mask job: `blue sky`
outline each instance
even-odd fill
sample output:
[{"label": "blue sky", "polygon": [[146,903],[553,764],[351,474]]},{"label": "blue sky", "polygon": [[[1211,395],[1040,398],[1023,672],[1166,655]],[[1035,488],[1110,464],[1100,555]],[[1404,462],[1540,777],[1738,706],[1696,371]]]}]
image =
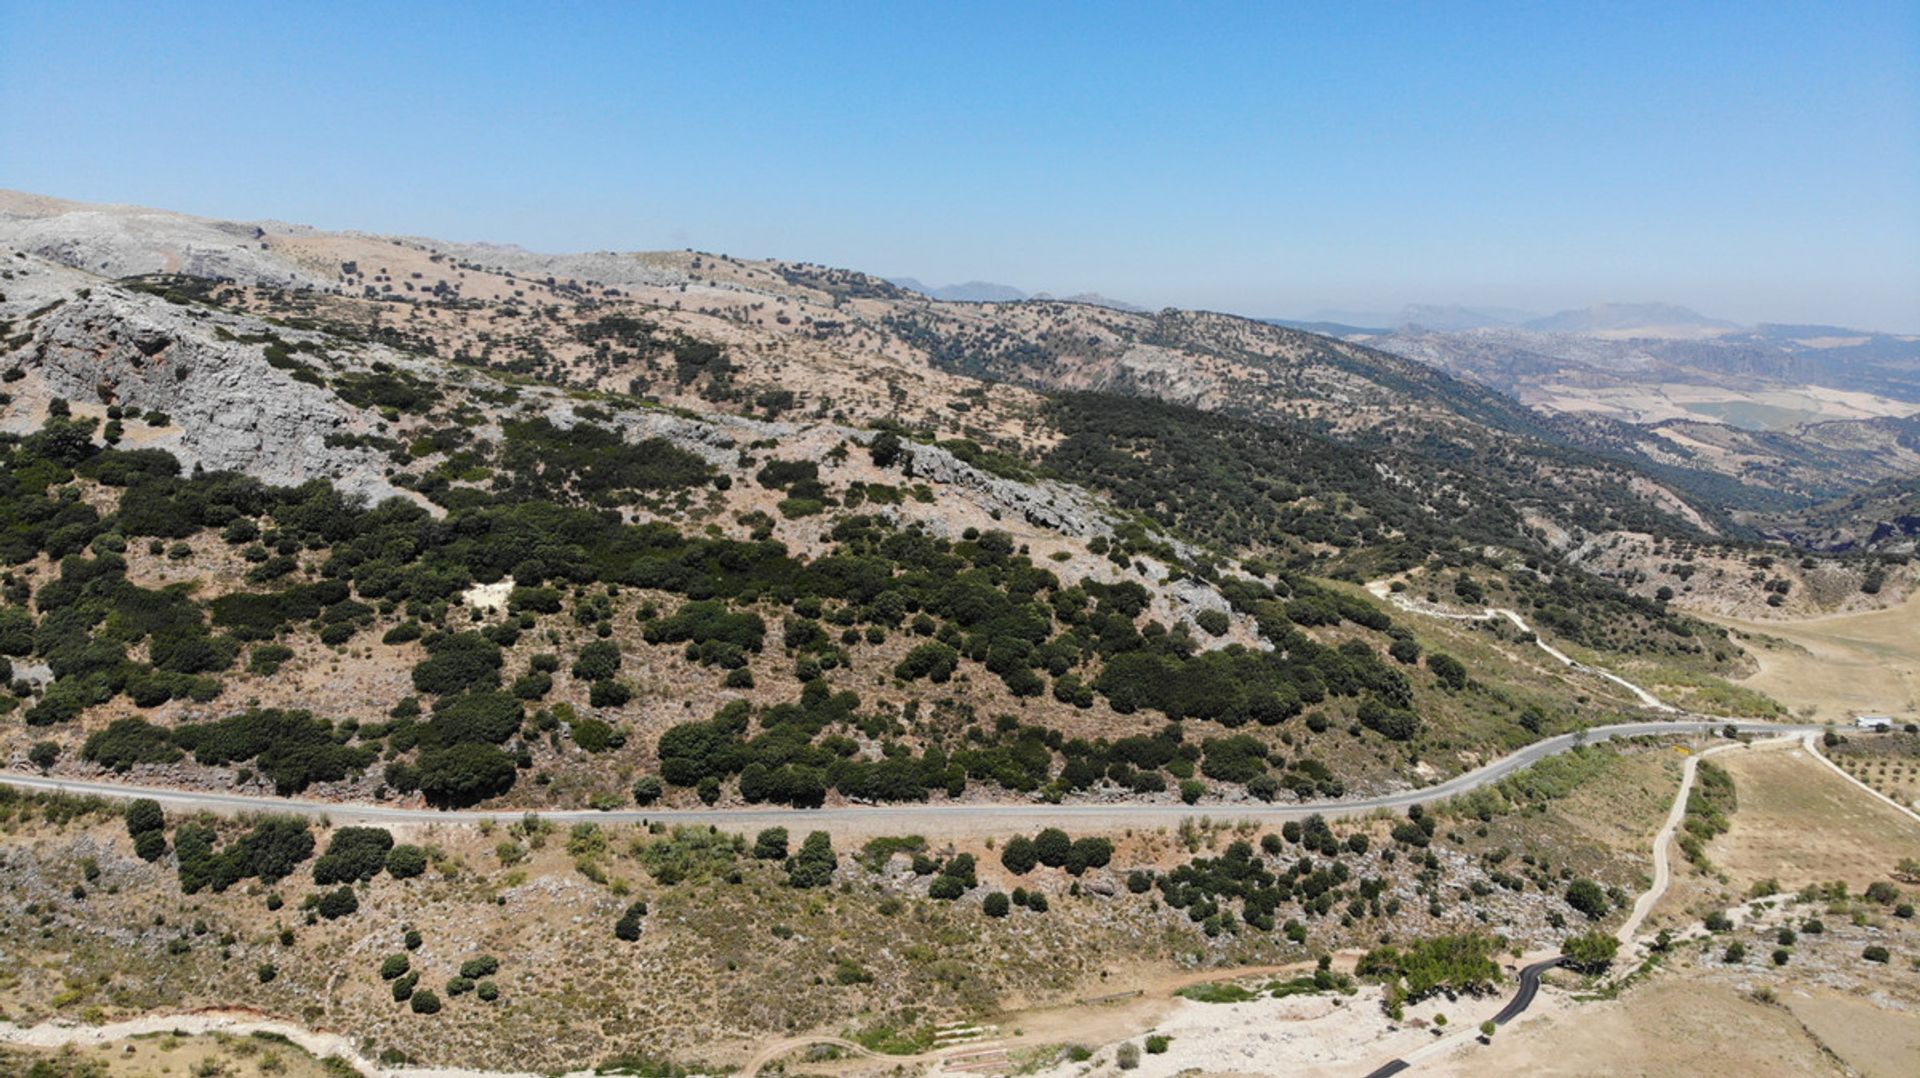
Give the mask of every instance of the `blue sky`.
[{"label": "blue sky", "polygon": [[1319,5],[547,4],[90,5],[0,2],[0,185],[92,201],[136,202],[216,216],[510,242],[547,250],[684,247],[815,261],[940,283],[979,278],[1040,290],[1266,314],[1456,301],[1549,310],[1607,300],[1665,300],[1737,320],[1828,321],[1920,332],[1920,4],[1323,4]]}]

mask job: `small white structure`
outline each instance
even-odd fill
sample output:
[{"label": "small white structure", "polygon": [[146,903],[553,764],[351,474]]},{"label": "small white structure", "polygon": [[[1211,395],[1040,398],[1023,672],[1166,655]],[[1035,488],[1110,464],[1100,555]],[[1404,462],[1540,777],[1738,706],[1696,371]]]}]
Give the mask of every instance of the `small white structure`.
[{"label": "small white structure", "polygon": [[1890,731],[1894,725],[1894,721],[1890,716],[1878,715],[1864,715],[1856,718],[1855,722],[1857,729],[1884,732]]},{"label": "small white structure", "polygon": [[462,601],[484,614],[499,615],[506,611],[509,596],[515,585],[512,577],[508,576],[497,582],[490,584],[476,584],[462,594]]}]

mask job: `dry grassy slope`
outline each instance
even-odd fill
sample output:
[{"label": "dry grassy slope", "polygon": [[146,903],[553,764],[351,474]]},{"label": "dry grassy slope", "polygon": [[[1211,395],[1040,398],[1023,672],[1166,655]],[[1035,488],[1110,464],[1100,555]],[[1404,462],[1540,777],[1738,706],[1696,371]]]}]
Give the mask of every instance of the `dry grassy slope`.
[{"label": "dry grassy slope", "polygon": [[[1377,791],[1465,771],[1535,738],[1519,721],[1529,708],[1544,716],[1542,735],[1629,716],[1634,701],[1610,682],[1567,670],[1496,624],[1461,623],[1399,615],[1427,651],[1450,653],[1465,663],[1475,682],[1467,691],[1447,691],[1424,665],[1404,667],[1431,735],[1412,745],[1358,732],[1356,698],[1334,698],[1315,710],[1327,720],[1325,732],[1313,733],[1303,722],[1233,729],[1189,719],[1186,736],[1195,743],[1233,733],[1250,733],[1290,759],[1319,759],[1345,780],[1349,791]],[[568,706],[608,721],[629,736],[626,745],[601,754],[587,753],[562,736],[531,738],[535,772],[546,780],[518,783],[501,807],[578,807],[598,797],[625,801],[634,777],[658,772],[655,741],[672,724],[707,717],[732,699],[768,706],[798,699],[802,684],[784,647],[779,606],[763,607],[770,629],[766,650],[749,658],[753,688],[725,688],[722,671],[687,660],[680,646],[646,643],[635,615],[644,605],[672,611],[679,596],[628,587],[611,601],[613,636],[622,653],[621,679],[635,690],[634,699],[620,706],[591,708],[588,683],[571,676],[572,658],[598,636],[568,610],[542,616],[507,650],[502,680],[511,684],[543,653],[561,656],[551,691],[531,707]],[[331,719],[381,723],[395,702],[416,694],[408,672],[427,655],[419,643],[386,644],[380,637],[407,617],[396,611],[379,617],[345,644],[326,646],[304,627],[280,638],[295,654],[270,674],[250,672],[244,659],[222,675],[225,691],[209,704],[181,698],[143,709],[123,695],[87,711],[79,721],[48,727],[0,726],[0,759],[22,768],[29,745],[46,739],[62,747],[60,770],[77,774],[97,771],[80,756],[87,737],[120,718],[139,717],[164,726],[223,717],[248,706],[307,709]],[[851,667],[833,675],[834,685],[860,693],[863,713],[896,719],[903,745],[952,743],[965,726],[1003,715],[1089,739],[1151,734],[1165,723],[1157,712],[1115,713],[1102,698],[1084,710],[1046,696],[1015,698],[1000,678],[968,659],[948,685],[896,681],[891,670],[919,638],[894,632],[884,642],[848,644]],[[184,559],[131,543],[126,552],[128,580],[145,587],[185,586],[200,600],[260,588],[244,579],[253,565],[215,531],[184,540],[193,553]],[[1088,552],[1086,541],[980,513],[970,516],[950,506],[935,527],[1010,526],[1034,559],[1066,580],[1147,580]],[[267,779],[241,767],[201,767],[188,760],[170,766],[136,766],[129,778],[187,787],[272,791]],[[1189,584],[1156,590],[1148,616],[1166,622],[1189,617],[1212,593]],[[317,796],[365,801],[382,783],[376,767],[364,775],[314,787]],[[782,538],[798,549],[824,549],[817,517],[783,522]],[[1380,649],[1381,637],[1349,625],[1309,631],[1330,647],[1352,640]],[[1251,620],[1234,614],[1227,636],[1197,635],[1211,644],[1261,644]],[[323,548],[301,553],[302,571],[275,583],[313,579],[332,552]],[[58,571],[43,558],[18,570],[35,580],[51,580]],[[1238,786],[1216,786],[1207,804],[1246,799]],[[681,518],[690,529],[710,520],[736,531],[728,513]],[[734,488],[764,502],[774,495],[745,481]],[[692,790],[675,790],[668,801],[694,805]],[[862,733],[848,730],[869,754],[880,747]],[[1007,796],[976,783],[969,797]],[[860,475],[873,468],[862,459],[845,467]],[[1178,793],[1170,792],[1145,796],[1172,804]],[[722,804],[739,803],[730,787]]]},{"label": "dry grassy slope", "polygon": [[[561,1069],[629,1050],[725,1064],[747,1057],[757,1045],[796,1031],[851,1032],[983,1019],[1017,1027],[1018,1011],[1162,983],[1170,972],[1298,961],[1323,951],[1369,947],[1379,939],[1490,927],[1524,950],[1550,946],[1571,929],[1555,928],[1562,869],[1631,891],[1637,885],[1646,839],[1671,795],[1672,771],[1661,749],[1602,750],[1588,779],[1542,812],[1498,816],[1489,824],[1443,812],[1435,840],[1437,917],[1418,888],[1419,859],[1403,850],[1389,862],[1386,818],[1338,825],[1372,837],[1368,854],[1342,853],[1355,878],[1382,877],[1397,913],[1345,924],[1339,911],[1309,920],[1308,943],[1246,929],[1210,938],[1182,912],[1128,892],[1123,879],[1135,867],[1164,871],[1260,833],[1223,822],[1115,835],[1114,863],[1076,880],[1055,868],[1012,877],[983,843],[930,851],[976,855],[981,885],[956,903],[933,901],[901,855],[877,871],[859,864],[843,839],[836,886],[812,892],[788,888],[778,865],[742,857],[677,883],[662,883],[652,858],[679,840],[624,826],[576,836],[563,830],[432,828],[397,831],[396,839],[428,845],[434,865],[411,882],[379,876],[359,889],[359,911],[337,921],[306,922],[298,907],[313,888],[309,864],[271,888],[248,881],[222,894],[180,895],[171,863],[137,860],[117,812],[53,823],[33,811],[0,813],[0,941],[16,959],[0,976],[0,1017],[29,1024],[57,1016],[96,1022],[156,1010],[246,1006],[311,1026],[346,1031],[430,1064]],[[424,937],[410,964],[449,1005],[428,1018],[394,1002],[376,970],[412,926]],[[442,986],[466,958],[499,956],[499,1003],[448,997]],[[984,917],[980,896],[1020,886],[1049,896],[1049,912]],[[635,898],[651,905],[640,941],[617,943],[611,925]],[[1487,883],[1494,868],[1547,880],[1517,893]],[[284,909],[267,910],[268,893],[284,895]],[[247,824],[220,822],[230,840]],[[256,972],[265,963],[278,975],[264,984]],[[1297,848],[1268,864],[1291,864]]]},{"label": "dry grassy slope", "polygon": [[169,1033],[131,1037],[82,1048],[65,1049],[0,1046],[0,1073],[29,1074],[37,1078],[162,1078],[182,1074],[220,1078],[227,1076],[260,1076],[264,1078],[344,1078],[343,1074],[302,1049],[274,1038],[220,1034],[179,1036]]},{"label": "dry grassy slope", "polygon": [[[860,447],[867,434],[828,422],[755,420],[642,406],[638,401],[517,380],[363,338],[434,341],[419,327],[399,326],[397,337],[370,333],[389,306],[321,291],[222,287],[198,294],[217,303],[177,302],[30,257],[10,259],[0,313],[14,324],[10,346],[24,376],[12,383],[0,425],[19,433],[37,428],[51,399],[67,398],[80,416],[103,419],[108,401],[135,411],[157,408],[177,416],[170,428],[129,421],[128,444],[166,448],[189,465],[236,468],[282,481],[329,473],[350,490],[391,493],[398,472],[449,474],[457,484],[484,480],[486,461],[424,441],[452,430],[476,444],[499,444],[505,419],[544,416],[564,428],[587,421],[621,428],[628,438],[660,436],[697,454],[733,480],[727,490],[642,500],[625,508],[626,517],[741,538],[760,526],[797,553],[818,554],[837,513],[788,519],[753,476],[768,459],[811,460],[837,494],[860,482],[916,491],[895,504],[865,509],[951,537],[970,527],[1002,529],[1063,581],[1136,579],[1150,587],[1152,618],[1168,625],[1226,605],[1203,584],[1164,584],[1168,568],[1150,555],[1123,569],[1087,550],[1087,539],[1108,533],[1116,516],[1084,492],[1055,483],[1023,483],[988,475],[931,446],[916,447],[913,475],[872,465]],[[518,794],[542,805],[619,792],[633,773],[651,766],[652,734],[744,693],[717,689],[718,675],[635,639],[631,609],[648,596],[623,596],[618,623],[639,699],[609,715],[638,736],[614,759],[585,759],[555,746],[550,785]],[[297,633],[295,659],[273,677],[234,676],[234,691],[210,706],[173,702],[151,712],[161,722],[230,713],[236,701],[317,708],[332,717],[376,721],[407,689],[406,668],[420,658],[417,645],[386,646],[373,631],[331,650]],[[1564,685],[1488,655],[1476,674],[1496,695],[1478,702],[1437,695],[1424,671],[1415,675],[1441,736],[1420,766],[1449,774],[1521,737],[1513,718],[1526,703],[1542,703],[1556,726],[1606,715],[1610,699],[1556,701]],[[327,258],[352,254],[358,279],[427,283],[425,267],[477,279],[491,318],[556,318],[539,339],[567,341],[566,319],[600,318],[607,310],[565,312],[583,295],[570,281],[521,281],[404,241],[295,233],[288,244],[330,243]],[[1012,699],[997,680],[970,665],[954,688],[923,699],[942,723],[1010,713],[1082,736],[1115,736],[1148,728],[1148,718]],[[836,272],[685,255],[645,264],[649,274],[729,275],[700,285],[713,295],[756,296],[774,274],[788,293],[827,302],[869,285]],[[140,547],[131,553],[134,580],[191,586],[205,599],[236,587],[244,566],[231,545],[205,534],[188,538],[189,555],[162,559]],[[1413,763],[1397,749],[1350,737],[1344,703],[1331,710],[1332,732],[1315,738],[1361,786],[1388,782]],[[882,645],[855,644],[855,686],[873,707],[899,714],[915,696],[885,676],[909,642],[899,637]],[[340,384],[383,372],[430,388],[422,406],[386,407],[344,399]],[[774,651],[755,663],[755,700],[792,700],[798,689],[785,660]],[[47,732],[74,753],[85,732],[134,710],[122,698],[73,729],[10,734],[15,753]],[[1022,391],[972,386],[946,409],[972,402],[1005,421],[1021,414]],[[559,617],[550,643],[530,634],[508,663],[510,680],[534,651],[577,649],[584,631]],[[1141,316],[1057,304],[1006,309],[1013,318],[1042,318],[1048,310],[1121,321]],[[454,325],[473,311],[448,302],[397,308]],[[1249,620],[1237,616],[1216,643],[1259,643]],[[555,700],[584,705],[584,690],[561,673]],[[271,423],[262,422],[252,401],[296,401]],[[477,337],[441,339],[432,352],[468,350]],[[1192,317],[1236,333],[1251,325],[1217,316]],[[191,782],[226,779],[185,773],[168,777]],[[325,558],[318,549],[304,557],[309,572]]]},{"label": "dry grassy slope", "polygon": [[1691,613],[1762,621],[1789,621],[1830,614],[1859,613],[1899,605],[1913,590],[1920,573],[1912,564],[1871,562],[1828,555],[1805,555],[1781,549],[1672,540],[1642,532],[1613,532],[1591,535],[1569,552],[1570,559],[1587,572],[1612,581],[1637,595],[1652,599],[1668,588],[1673,606]]},{"label": "dry grassy slope", "polygon": [[[1549,431],[1539,417],[1514,402],[1408,359],[1255,321],[1205,312],[1135,313],[1049,300],[1002,305],[937,303],[860,273],[785,262],[753,262],[694,252],[547,256],[506,248],[319,231],[272,222],[236,225],[126,208],[84,208],[16,195],[0,197],[0,241],[106,275],[192,268],[275,289],[258,308],[380,328],[445,355],[470,354],[579,385],[624,391],[637,379],[662,400],[740,410],[766,407],[772,393],[774,406],[863,423],[886,417],[1029,449],[1049,437],[1033,417],[1032,399],[999,391],[990,406],[968,384],[939,372],[986,376],[1046,388],[1100,387],[1265,418],[1305,419],[1343,436],[1423,444],[1436,437],[1509,457]],[[565,339],[587,305],[591,314],[639,313],[664,328],[723,344],[736,368],[724,387],[680,382],[658,362],[620,353],[588,359]],[[1564,455],[1526,464],[1573,501],[1630,488],[1653,511],[1693,524],[1685,497],[1650,480],[1628,488],[1618,466]]]}]

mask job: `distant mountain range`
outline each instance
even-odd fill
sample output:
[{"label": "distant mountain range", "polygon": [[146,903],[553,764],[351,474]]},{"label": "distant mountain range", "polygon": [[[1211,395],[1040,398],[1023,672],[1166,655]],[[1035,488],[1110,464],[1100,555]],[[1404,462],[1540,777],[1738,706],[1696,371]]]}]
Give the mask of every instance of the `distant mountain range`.
[{"label": "distant mountain range", "polygon": [[931,287],[912,277],[886,278],[889,284],[938,300],[953,302],[1001,303],[1029,300],[1056,300],[1100,306],[1123,311],[1146,312],[1146,308],[1095,293],[1081,293],[1065,296],[1056,296],[1045,292],[1030,294],[1012,286],[977,280],[937,287]]},{"label": "distant mountain range", "polygon": [[1589,333],[1616,333],[1644,330],[1648,336],[1694,335],[1701,330],[1740,328],[1734,323],[1708,317],[1683,306],[1654,302],[1635,303],[1603,303],[1542,316],[1534,312],[1504,307],[1410,304],[1393,313],[1378,311],[1318,310],[1298,320],[1270,319],[1273,323],[1295,327],[1326,326],[1352,333],[1381,333],[1411,327],[1432,331],[1450,332],[1487,328],[1515,328],[1543,332]]},{"label": "distant mountain range", "polygon": [[1521,323],[1520,328],[1543,332],[1565,332],[1582,333],[1684,328],[1737,329],[1736,323],[1706,317],[1686,307],[1660,303],[1604,303],[1578,310],[1569,310]]}]

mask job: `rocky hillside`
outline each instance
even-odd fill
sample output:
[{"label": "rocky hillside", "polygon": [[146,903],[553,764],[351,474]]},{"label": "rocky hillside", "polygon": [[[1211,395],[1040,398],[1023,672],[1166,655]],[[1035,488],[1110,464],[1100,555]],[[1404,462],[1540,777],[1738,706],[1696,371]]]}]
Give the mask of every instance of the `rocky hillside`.
[{"label": "rocky hillside", "polygon": [[1661,655],[1707,676],[1733,668],[1723,636],[1561,562],[1559,551],[1623,528],[1698,534],[1730,525],[1657,478],[1553,442],[1525,408],[1417,364],[1311,335],[1203,312],[1150,315],[1063,303],[939,304],[856,272],[697,254],[544,256],[511,249],[242,225],[12,197],[0,230],[0,411],[6,610],[0,617],[5,753],[13,764],[127,771],[178,783],[516,805],[1065,797],[1227,800],[1321,797],[1451,773],[1534,736],[1619,714],[1621,695],[1538,661],[1493,630],[1406,624],[1346,580],[1425,568],[1463,590],[1483,581],[1583,646]]}]

